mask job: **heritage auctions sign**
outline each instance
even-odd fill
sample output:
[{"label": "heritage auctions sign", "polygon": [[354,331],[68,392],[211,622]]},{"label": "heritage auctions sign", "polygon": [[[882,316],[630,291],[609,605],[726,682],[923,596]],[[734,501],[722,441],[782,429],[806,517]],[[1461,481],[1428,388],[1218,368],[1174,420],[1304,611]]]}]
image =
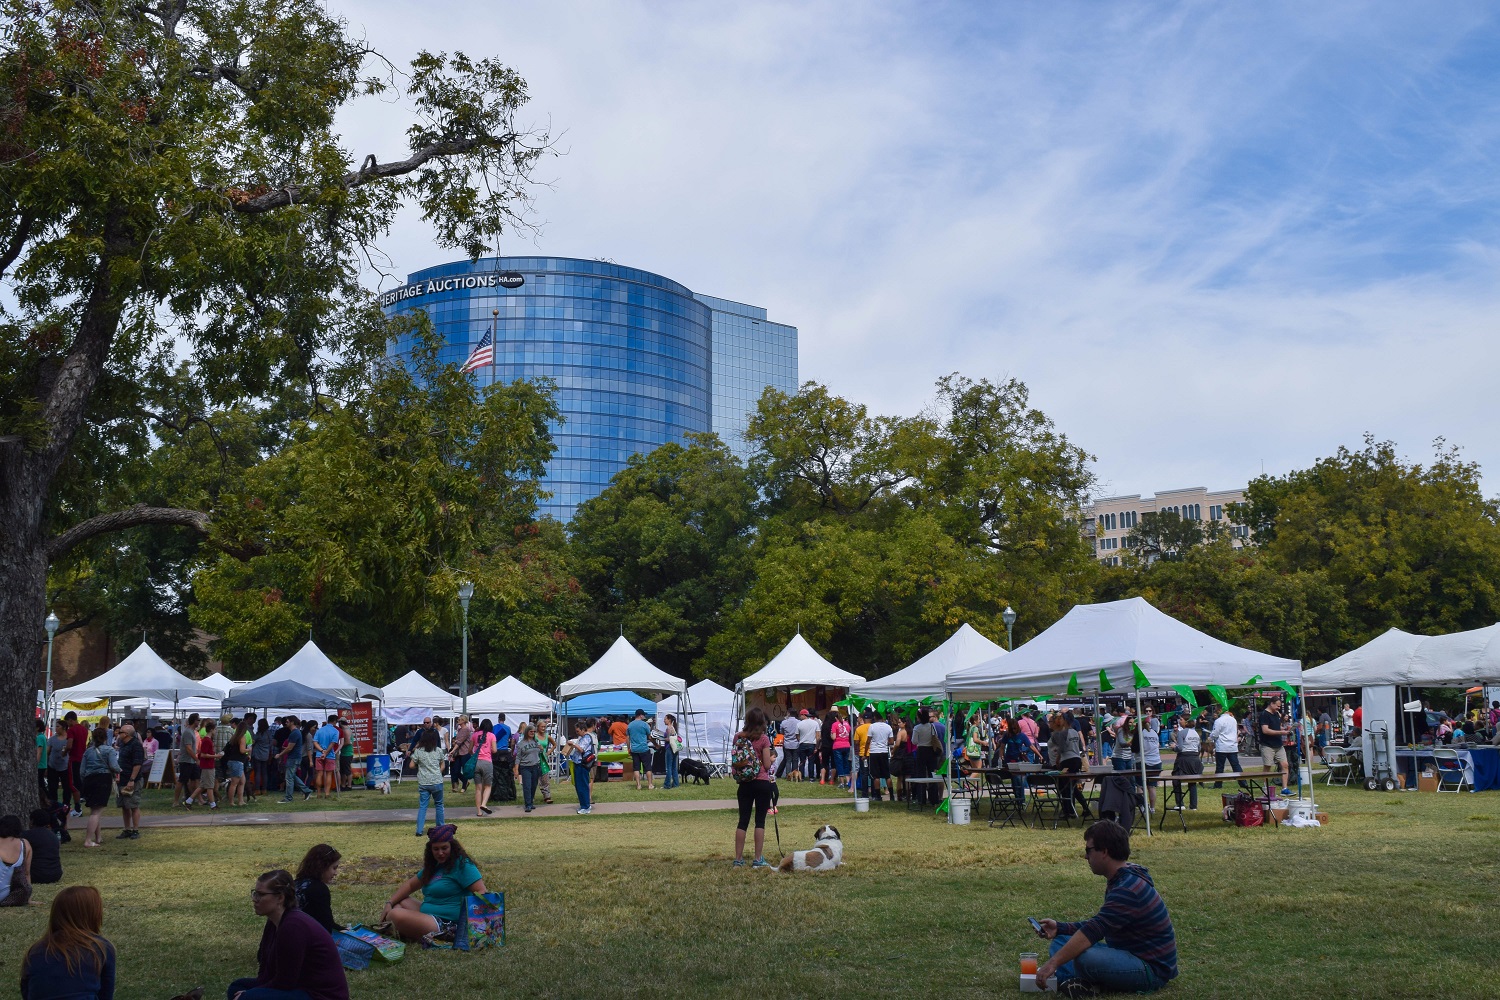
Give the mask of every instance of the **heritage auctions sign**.
[{"label": "heritage auctions sign", "polygon": [[380,295],[380,306],[385,307],[414,298],[445,291],[493,288],[515,289],[524,285],[524,276],[517,271],[498,271],[417,282],[399,287]]}]

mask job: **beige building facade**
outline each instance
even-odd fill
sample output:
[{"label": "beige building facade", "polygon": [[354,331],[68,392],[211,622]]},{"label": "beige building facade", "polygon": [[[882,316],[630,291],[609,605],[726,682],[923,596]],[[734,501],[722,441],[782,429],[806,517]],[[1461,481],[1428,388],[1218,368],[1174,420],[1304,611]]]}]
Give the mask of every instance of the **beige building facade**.
[{"label": "beige building facade", "polygon": [[1092,543],[1097,560],[1109,565],[1119,565],[1129,548],[1129,534],[1144,514],[1170,511],[1186,519],[1203,522],[1205,528],[1213,522],[1221,522],[1230,535],[1232,545],[1238,548],[1248,543],[1248,528],[1230,524],[1227,512],[1229,505],[1244,502],[1243,489],[1209,491],[1204,486],[1157,492],[1155,496],[1133,495],[1101,498],[1086,508],[1083,521],[1083,535]]}]

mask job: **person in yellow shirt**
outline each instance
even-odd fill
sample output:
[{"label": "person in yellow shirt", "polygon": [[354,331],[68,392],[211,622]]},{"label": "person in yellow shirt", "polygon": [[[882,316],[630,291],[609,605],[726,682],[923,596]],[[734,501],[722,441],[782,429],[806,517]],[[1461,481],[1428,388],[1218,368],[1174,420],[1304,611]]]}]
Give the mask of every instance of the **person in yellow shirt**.
[{"label": "person in yellow shirt", "polygon": [[855,754],[855,779],[851,784],[856,796],[860,795],[859,789],[863,788],[865,796],[869,795],[868,787],[869,779],[868,756],[869,728],[874,718],[873,712],[867,708],[861,715],[861,722],[854,732],[853,743]]}]

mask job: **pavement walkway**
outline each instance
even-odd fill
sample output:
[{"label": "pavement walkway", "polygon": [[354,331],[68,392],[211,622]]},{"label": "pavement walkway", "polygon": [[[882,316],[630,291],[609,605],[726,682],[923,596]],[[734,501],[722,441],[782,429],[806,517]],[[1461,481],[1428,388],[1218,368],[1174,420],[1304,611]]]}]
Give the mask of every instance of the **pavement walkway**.
[{"label": "pavement walkway", "polygon": [[[222,808],[215,810],[180,811],[167,814],[143,814],[141,828],[323,824],[401,823],[414,827],[417,809],[351,809],[312,811],[241,812]],[[592,813],[598,815],[642,814],[730,810],[738,809],[736,800],[708,799],[704,800],[667,800],[652,802],[600,802],[593,806]],[[531,817],[562,817],[576,815],[576,803],[558,803],[537,806],[532,814],[526,814],[520,805],[508,803],[493,806],[494,815],[478,818],[465,808],[446,809],[446,818],[467,823],[525,819]],[[853,800],[835,798],[793,799],[781,798],[779,807],[827,805],[850,808]],[[117,829],[123,824],[117,810],[103,817],[102,828]],[[70,831],[76,831],[84,821],[80,818],[70,820]]]}]

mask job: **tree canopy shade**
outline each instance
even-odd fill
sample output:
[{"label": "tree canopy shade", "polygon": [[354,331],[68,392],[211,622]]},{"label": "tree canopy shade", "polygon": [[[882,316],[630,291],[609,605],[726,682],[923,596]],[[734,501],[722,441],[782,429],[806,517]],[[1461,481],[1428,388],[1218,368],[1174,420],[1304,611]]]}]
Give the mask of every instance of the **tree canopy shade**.
[{"label": "tree canopy shade", "polygon": [[[517,74],[494,60],[421,53],[403,74],[349,32],[347,24],[311,0],[37,4],[7,0],[0,55],[0,271],[9,304],[0,330],[0,580],[0,812],[24,812],[34,794],[26,782],[31,681],[40,654],[48,567],[105,533],[155,524],[213,533],[213,516],[200,506],[115,505],[117,489],[162,427],[184,427],[244,400],[273,400],[302,418],[320,411],[325,387],[345,359],[381,355],[389,332],[357,276],[401,204],[415,200],[441,243],[477,255],[524,214],[530,171],[549,143],[515,124],[527,90]],[[401,150],[386,157],[346,150],[333,126],[338,111],[358,96],[387,92],[399,80],[412,118]]]}]

